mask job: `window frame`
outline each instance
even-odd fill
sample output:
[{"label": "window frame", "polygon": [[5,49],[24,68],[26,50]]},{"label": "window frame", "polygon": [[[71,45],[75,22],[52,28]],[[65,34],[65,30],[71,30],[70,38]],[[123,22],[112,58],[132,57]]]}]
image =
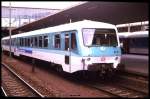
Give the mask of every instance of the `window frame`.
[{"label": "window frame", "polygon": [[[38,35],[38,48],[43,48],[43,35]],[[40,36],[41,38],[41,43],[40,41]],[[41,44],[41,47],[40,45]]]},{"label": "window frame", "polygon": [[[38,36],[37,35],[33,37],[34,39],[33,38],[34,42],[33,47],[36,48],[38,48]],[[36,39],[35,40],[35,38],[36,38]],[[36,41],[37,41],[37,42],[36,43]]]},{"label": "window frame", "polygon": [[[49,42],[49,36],[47,35],[43,35],[43,49],[44,48],[48,48]],[[45,38],[44,37],[47,37],[47,46],[45,47]]]},{"label": "window frame", "polygon": [[[62,34],[58,33],[54,35],[54,48],[57,49],[61,49],[61,35]],[[57,34],[59,37],[60,38],[56,38]],[[59,45],[55,45],[58,43],[59,43]],[[59,40],[59,42],[55,41],[58,40]],[[57,42],[57,43],[56,44],[56,42]],[[58,47],[57,48],[57,46],[58,46]]]},{"label": "window frame", "polygon": [[[102,29],[106,30],[105,29],[111,30],[115,30],[115,32],[117,44],[116,46],[118,46],[118,42],[119,44],[117,36],[117,32],[115,28],[82,28],[81,30],[82,34],[82,38],[83,44],[85,47],[100,47],[101,45],[96,46],[98,45],[89,45],[89,46],[85,44],[83,31],[85,29],[99,29],[104,30]],[[111,47],[110,45],[109,47]],[[94,36],[93,37],[94,39]],[[92,42],[93,44],[93,41]]]},{"label": "window frame", "polygon": [[[71,42],[71,50],[76,50],[77,48],[77,43],[76,32],[73,31],[73,33],[72,31],[70,36],[71,36],[70,38],[71,40],[70,44]],[[73,37],[72,39],[72,35],[73,34],[75,38],[74,39],[75,41],[74,42],[72,41]],[[73,49],[73,42],[75,44],[75,47]]]}]

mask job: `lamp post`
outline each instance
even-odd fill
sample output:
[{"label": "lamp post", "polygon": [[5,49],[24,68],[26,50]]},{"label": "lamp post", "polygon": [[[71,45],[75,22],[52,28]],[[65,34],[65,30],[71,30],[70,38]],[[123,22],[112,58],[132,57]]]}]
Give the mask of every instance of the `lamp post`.
[{"label": "lamp post", "polygon": [[9,2],[9,47],[10,51],[9,56],[11,59],[11,2]]}]

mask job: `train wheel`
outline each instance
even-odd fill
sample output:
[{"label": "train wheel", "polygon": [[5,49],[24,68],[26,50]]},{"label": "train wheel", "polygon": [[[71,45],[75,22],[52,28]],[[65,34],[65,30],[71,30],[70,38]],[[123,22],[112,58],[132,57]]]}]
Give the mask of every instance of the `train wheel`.
[{"label": "train wheel", "polygon": [[106,77],[108,81],[109,80],[114,79],[115,75],[115,70],[113,68],[111,71],[107,71],[105,75],[105,79]]},{"label": "train wheel", "polygon": [[76,73],[76,78],[80,80],[84,79],[85,80],[89,78],[88,75],[89,74],[85,71],[80,71]]},{"label": "train wheel", "polygon": [[61,66],[56,66],[56,71],[60,73],[61,74],[63,74],[63,70]]},{"label": "train wheel", "polygon": [[125,65],[123,64],[119,64],[119,66],[117,68],[117,72],[121,72],[125,71]]},{"label": "train wheel", "polygon": [[82,78],[86,80],[89,79],[89,76],[87,71],[83,71],[82,74]]}]

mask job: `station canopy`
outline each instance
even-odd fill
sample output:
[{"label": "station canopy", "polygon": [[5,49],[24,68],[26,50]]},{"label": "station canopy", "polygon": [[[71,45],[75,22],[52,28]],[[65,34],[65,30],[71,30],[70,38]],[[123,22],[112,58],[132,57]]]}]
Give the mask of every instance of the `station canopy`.
[{"label": "station canopy", "polygon": [[114,24],[114,25],[128,23],[134,22],[147,21],[148,19],[148,3],[144,2],[86,2],[81,4],[64,10],[60,12],[49,16],[33,22],[20,27],[15,29],[12,32],[15,34],[20,32],[18,31],[25,32],[26,32],[38,29],[54,26],[67,23],[73,22],[80,21],[85,19],[90,20],[104,22]]}]

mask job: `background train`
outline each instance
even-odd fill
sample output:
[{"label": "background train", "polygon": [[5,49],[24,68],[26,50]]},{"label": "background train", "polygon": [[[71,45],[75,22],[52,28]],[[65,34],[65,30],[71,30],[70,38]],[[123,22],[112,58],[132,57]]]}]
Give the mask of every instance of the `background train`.
[{"label": "background train", "polygon": [[148,29],[149,31],[148,22],[149,21],[146,21],[142,22],[138,22],[134,23],[126,24],[117,25],[118,30],[119,34],[118,32],[120,40],[120,41],[123,45],[122,52],[124,54],[131,54],[144,55],[148,55],[149,53],[149,48],[148,50],[149,41],[148,43],[149,38]]},{"label": "background train", "polygon": [[[116,69],[119,65],[121,57],[121,51],[119,39],[117,30],[116,26],[111,24],[93,21],[88,20],[84,20],[78,22],[70,23],[62,25],[51,27],[41,29],[20,34],[18,34],[11,36],[12,40],[11,41],[11,52],[16,56],[26,56],[32,58],[38,59],[52,63],[60,69],[66,72],[72,73],[80,71],[91,71],[103,73],[106,72],[111,72]],[[6,37],[2,38],[2,47],[3,51],[9,51],[9,37]]]},{"label": "background train", "polygon": [[131,54],[144,55],[148,55],[149,53],[148,44],[149,46],[148,42],[149,44],[148,39],[149,41],[148,32],[149,31],[142,31],[134,33],[130,34],[132,33],[126,33],[122,34],[120,33],[119,35],[121,44],[122,42],[123,44],[123,46],[122,53],[127,54]]}]

